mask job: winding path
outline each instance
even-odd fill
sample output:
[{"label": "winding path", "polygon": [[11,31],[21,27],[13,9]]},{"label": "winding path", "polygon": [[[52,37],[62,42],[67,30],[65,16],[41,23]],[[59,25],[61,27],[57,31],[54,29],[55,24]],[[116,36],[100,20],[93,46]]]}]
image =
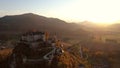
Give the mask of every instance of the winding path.
[{"label": "winding path", "polygon": [[58,48],[54,47],[52,48],[54,49],[42,57],[47,60],[52,60],[53,56],[54,58],[55,50]]}]

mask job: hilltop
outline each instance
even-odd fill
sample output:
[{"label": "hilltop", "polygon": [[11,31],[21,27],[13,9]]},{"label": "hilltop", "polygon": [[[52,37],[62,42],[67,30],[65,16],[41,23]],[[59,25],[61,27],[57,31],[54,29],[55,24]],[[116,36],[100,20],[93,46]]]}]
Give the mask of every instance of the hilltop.
[{"label": "hilltop", "polygon": [[[37,68],[41,68],[39,67],[44,68],[77,68],[81,67],[81,65],[85,67],[88,68],[86,67],[88,62],[84,63],[85,59],[83,62],[83,60],[80,56],[79,51],[77,55],[72,54],[69,50],[71,49],[64,48],[67,46],[61,42],[63,41],[58,40],[56,37],[52,37],[46,32],[26,32],[28,33],[24,33],[21,37],[18,43],[16,43],[16,45],[11,50],[11,54],[10,52],[9,54],[10,51],[3,49],[4,50],[0,52],[3,52],[7,54],[5,55],[5,57],[3,53],[0,54],[2,56],[3,54],[4,58],[0,58],[3,61],[0,61],[1,64],[0,65],[0,67],[9,68],[35,68],[33,67]],[[9,52],[7,53],[5,52]]]},{"label": "hilltop", "polygon": [[32,30],[47,31],[51,33],[52,34],[57,34],[58,36],[71,37],[76,37],[76,38],[81,36],[82,37],[88,35],[88,32],[84,30],[78,25],[74,23],[69,23],[64,21],[57,18],[51,18],[43,16],[38,15],[31,13],[25,13],[27,14],[17,15],[9,16],[5,16],[1,18],[0,19],[0,29],[1,33],[0,34],[16,34]]}]

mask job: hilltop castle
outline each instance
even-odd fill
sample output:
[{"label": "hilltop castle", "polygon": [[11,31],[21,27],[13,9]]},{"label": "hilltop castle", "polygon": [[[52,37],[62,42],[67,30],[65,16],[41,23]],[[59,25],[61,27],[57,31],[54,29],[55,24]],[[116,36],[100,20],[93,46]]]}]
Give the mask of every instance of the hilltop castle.
[{"label": "hilltop castle", "polygon": [[46,43],[48,46],[53,46],[60,47],[64,46],[59,42],[61,41],[57,39],[56,36],[50,38],[48,32],[41,32],[37,31],[35,32],[28,32],[24,34],[22,34],[20,41],[22,43],[24,43],[30,45],[34,48],[35,47],[40,46],[41,43],[45,44],[44,45],[44,47]]}]

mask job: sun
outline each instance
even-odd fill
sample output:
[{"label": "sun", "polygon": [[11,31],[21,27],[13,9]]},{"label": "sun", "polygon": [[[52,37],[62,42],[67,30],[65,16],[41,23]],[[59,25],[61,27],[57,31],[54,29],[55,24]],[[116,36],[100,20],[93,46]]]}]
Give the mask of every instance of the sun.
[{"label": "sun", "polygon": [[119,0],[72,0],[71,2],[67,3],[64,5],[63,5],[56,9],[52,11],[50,11],[50,13],[59,18],[69,21],[73,21],[78,22],[87,20],[88,21],[94,22],[98,24],[111,24],[120,19],[120,13],[119,13],[120,11],[119,6],[120,6],[119,2],[120,2]]}]

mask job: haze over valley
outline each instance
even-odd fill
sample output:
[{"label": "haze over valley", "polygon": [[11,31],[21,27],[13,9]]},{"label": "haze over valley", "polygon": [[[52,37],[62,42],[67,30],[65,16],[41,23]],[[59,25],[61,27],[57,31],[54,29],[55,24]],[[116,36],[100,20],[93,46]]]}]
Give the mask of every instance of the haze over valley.
[{"label": "haze over valley", "polygon": [[50,0],[52,1],[46,0],[19,0],[21,1],[15,0],[0,0],[0,54],[0,68],[120,68],[120,19],[119,0],[86,0]]}]

